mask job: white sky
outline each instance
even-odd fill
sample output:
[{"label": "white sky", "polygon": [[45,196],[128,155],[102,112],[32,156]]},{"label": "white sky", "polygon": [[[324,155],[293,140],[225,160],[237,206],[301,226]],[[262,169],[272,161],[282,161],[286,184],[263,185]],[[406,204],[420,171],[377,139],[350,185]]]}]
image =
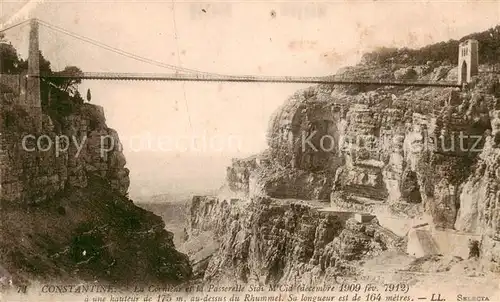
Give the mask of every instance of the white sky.
[{"label": "white sky", "polygon": [[[145,57],[175,65],[217,73],[312,76],[332,74],[341,66],[354,64],[362,53],[378,46],[419,47],[430,43],[459,38],[469,33],[484,30],[499,23],[500,1],[436,1],[430,2],[390,1],[319,1],[315,3],[296,1],[220,1],[216,2],[170,1],[40,1],[0,1],[2,20],[36,17],[65,29]],[[223,151],[210,150],[202,154],[213,158],[237,156],[256,152],[265,148],[264,136],[271,113],[294,91],[308,85],[278,84],[98,82],[83,83],[81,89],[84,96],[87,88],[91,88],[93,103],[102,105],[105,109],[108,125],[116,129],[124,141],[130,169],[144,174],[132,176],[137,179],[148,177],[145,161],[131,149],[139,147],[137,140],[131,142],[127,138],[151,135],[152,146],[160,137],[181,138],[184,145],[186,136],[207,133],[205,137],[236,137],[242,141],[241,150],[228,143]],[[85,71],[146,72],[171,72],[125,58],[41,27],[41,50],[57,70],[67,65],[76,65]],[[28,27],[7,34],[23,55],[26,55]],[[198,164],[188,173],[203,174],[206,168]],[[185,154],[173,151],[166,154],[165,158]],[[163,163],[156,160],[151,163],[158,169]],[[180,172],[165,164],[165,171]],[[223,168],[214,173],[224,174]]]}]

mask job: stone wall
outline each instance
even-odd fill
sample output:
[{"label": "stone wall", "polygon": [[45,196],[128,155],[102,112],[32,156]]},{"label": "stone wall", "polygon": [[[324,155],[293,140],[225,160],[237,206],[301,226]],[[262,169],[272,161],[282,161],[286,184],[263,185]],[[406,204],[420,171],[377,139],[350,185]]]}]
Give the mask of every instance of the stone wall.
[{"label": "stone wall", "polygon": [[0,86],[1,84],[4,90],[1,92],[9,92],[14,93],[19,95],[21,90],[21,76],[19,75],[5,74],[0,74]]}]

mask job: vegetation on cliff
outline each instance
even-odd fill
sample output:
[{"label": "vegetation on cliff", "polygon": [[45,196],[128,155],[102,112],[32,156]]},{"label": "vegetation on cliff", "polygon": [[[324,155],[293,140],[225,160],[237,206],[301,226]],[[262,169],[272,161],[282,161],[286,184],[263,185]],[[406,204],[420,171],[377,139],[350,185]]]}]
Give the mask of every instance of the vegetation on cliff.
[{"label": "vegetation on cliff", "polygon": [[[44,79],[41,84],[42,108],[53,116],[58,117],[62,115],[67,115],[72,112],[79,104],[83,103],[83,99],[78,92],[77,88],[82,79],[76,79],[54,78],[49,81]],[[27,72],[28,68],[28,61],[21,58],[13,45],[4,40],[4,36],[0,33],[0,59],[1,73],[12,74],[22,74]],[[48,75],[78,75],[82,73],[81,69],[76,66],[66,66],[63,70],[55,71],[52,69],[51,62],[46,59],[40,51],[39,53],[40,73]]]},{"label": "vegetation on cliff", "polygon": [[497,64],[500,56],[500,25],[482,32],[474,33],[465,36],[458,40],[450,40],[446,42],[441,42],[429,45],[418,49],[402,48],[395,48],[381,47],[373,51],[363,55],[362,62],[370,64],[393,64],[422,65],[429,61],[440,62],[445,62],[449,64],[458,64],[458,59],[457,50],[460,42],[469,39],[476,39],[479,43],[479,55],[482,64]]},{"label": "vegetation on cliff", "polygon": [[185,280],[191,276],[191,269],[187,256],[175,251],[172,234],[164,229],[165,225],[161,218],[134,205],[132,201],[111,191],[106,182],[99,178],[93,177],[86,188],[62,191],[47,202],[34,207],[11,206],[2,208],[2,218],[0,242],[0,263],[11,275],[15,283],[23,283],[34,280],[65,280],[104,281],[123,285],[129,282],[174,283]]}]

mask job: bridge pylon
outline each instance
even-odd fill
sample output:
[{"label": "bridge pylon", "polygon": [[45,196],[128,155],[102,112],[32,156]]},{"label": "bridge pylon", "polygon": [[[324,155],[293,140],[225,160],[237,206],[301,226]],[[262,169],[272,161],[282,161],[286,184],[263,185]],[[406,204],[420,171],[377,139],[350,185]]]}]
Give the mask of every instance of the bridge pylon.
[{"label": "bridge pylon", "polygon": [[471,82],[472,77],[478,75],[478,68],[479,66],[478,61],[479,57],[478,50],[478,41],[473,39],[469,39],[464,41],[459,44],[458,65],[458,84],[463,85]]},{"label": "bridge pylon", "polygon": [[28,60],[28,75],[26,81],[26,96],[25,105],[27,110],[33,115],[35,127],[39,131],[41,131],[42,125],[41,95],[40,86],[40,60],[39,37],[39,25],[37,19],[31,19],[30,22],[29,45]]}]

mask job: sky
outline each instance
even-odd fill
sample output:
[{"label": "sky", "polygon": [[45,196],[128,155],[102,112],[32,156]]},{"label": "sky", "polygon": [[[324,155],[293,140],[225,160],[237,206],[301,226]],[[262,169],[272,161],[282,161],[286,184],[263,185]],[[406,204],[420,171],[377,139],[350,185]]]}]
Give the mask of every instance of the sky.
[{"label": "sky", "polygon": [[[485,30],[499,23],[500,1],[320,1],[314,2],[292,1],[105,1],[12,1],[0,0],[0,23],[7,25],[34,17],[72,32],[143,57],[173,65],[210,72],[228,74],[313,76],[333,74],[339,67],[355,64],[364,52],[383,46],[416,48],[432,43],[456,39],[470,33]],[[88,87],[92,93],[92,102],[104,107],[108,125],[118,131],[123,142],[132,180],[131,195],[157,194],[196,183],[212,186],[222,180],[230,157],[240,157],[261,151],[266,147],[265,134],[270,116],[289,95],[308,85],[286,84],[189,83],[175,82],[110,82],[86,81],[79,87],[84,97]],[[62,69],[68,65],[76,65],[85,71],[104,72],[167,72],[171,71],[121,56],[41,26],[41,51],[52,63],[53,69]],[[7,37],[26,57],[28,26],[7,32]]]}]

